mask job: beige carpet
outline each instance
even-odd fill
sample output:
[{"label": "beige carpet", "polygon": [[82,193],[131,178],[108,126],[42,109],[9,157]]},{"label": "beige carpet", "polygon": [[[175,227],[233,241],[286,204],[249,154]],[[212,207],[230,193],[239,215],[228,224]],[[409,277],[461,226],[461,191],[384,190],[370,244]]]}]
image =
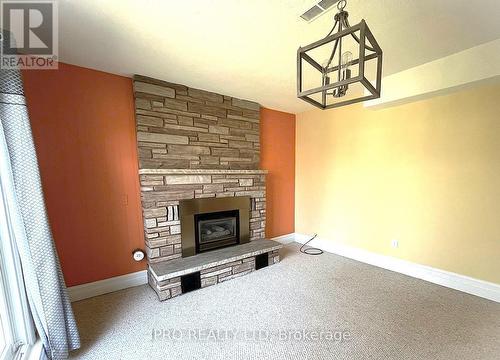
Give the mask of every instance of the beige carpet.
[{"label": "beige carpet", "polygon": [[151,289],[146,285],[73,303],[82,339],[82,348],[71,356],[77,359],[333,359],[500,359],[500,304],[327,253],[321,256],[308,256],[298,253],[298,244],[290,244],[283,249],[281,263],[224,283],[194,292],[160,303]]}]

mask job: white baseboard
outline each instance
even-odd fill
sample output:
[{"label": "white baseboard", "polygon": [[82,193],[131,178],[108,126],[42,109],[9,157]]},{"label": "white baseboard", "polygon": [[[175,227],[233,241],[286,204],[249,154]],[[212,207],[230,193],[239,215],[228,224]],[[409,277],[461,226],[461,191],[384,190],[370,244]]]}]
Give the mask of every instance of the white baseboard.
[{"label": "white baseboard", "polygon": [[273,240],[279,242],[283,244],[287,244],[292,242],[296,242],[296,234],[294,233],[289,233],[291,234],[287,234],[272,238],[269,240]]},{"label": "white baseboard", "polygon": [[131,287],[142,285],[147,283],[147,270],[143,270],[137,272],[93,282],[67,288],[70,299],[72,302],[96,296],[120,290]]},{"label": "white baseboard", "polygon": [[[375,266],[407,275],[416,278],[474,295],[500,303],[500,285],[454,273],[407,261],[357,248],[339,244],[317,237],[308,244],[312,246],[317,247],[325,251]],[[133,273],[67,288],[71,301],[76,301],[116,291],[130,287],[142,285],[147,283],[147,270]],[[285,244],[293,242],[304,243],[312,236],[296,233],[292,233],[273,238],[271,239]]]},{"label": "white baseboard", "polygon": [[[339,244],[322,238],[316,238],[308,244],[319,248],[325,251],[385,269],[400,273],[436,284],[474,295],[500,303],[500,284],[493,283],[446,271],[392,257],[371,252],[362,249]],[[289,243],[293,241],[303,244],[312,237],[311,236],[297,233],[287,235],[281,241],[281,237],[272,239],[283,243]]]}]

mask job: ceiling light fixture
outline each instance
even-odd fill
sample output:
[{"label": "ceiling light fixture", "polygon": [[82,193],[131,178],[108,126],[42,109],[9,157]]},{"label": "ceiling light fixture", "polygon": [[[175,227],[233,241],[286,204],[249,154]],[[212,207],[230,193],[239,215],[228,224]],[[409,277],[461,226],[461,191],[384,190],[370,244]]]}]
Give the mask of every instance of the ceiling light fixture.
[{"label": "ceiling light fixture", "polygon": [[303,100],[322,109],[330,109],[380,97],[382,69],[382,51],[364,20],[351,27],[348,21],[348,12],[344,10],[347,4],[347,0],[340,0],[337,5],[339,11],[334,18],[335,22],[330,32],[322,39],[303,47],[299,47],[297,54],[297,96]]}]

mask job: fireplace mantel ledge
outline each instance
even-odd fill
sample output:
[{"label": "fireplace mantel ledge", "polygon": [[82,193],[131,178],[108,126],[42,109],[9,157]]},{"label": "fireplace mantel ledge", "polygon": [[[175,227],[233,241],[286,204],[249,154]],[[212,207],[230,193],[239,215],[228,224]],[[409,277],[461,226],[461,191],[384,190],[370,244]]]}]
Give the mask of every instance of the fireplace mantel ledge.
[{"label": "fireplace mantel ledge", "polygon": [[217,169],[140,169],[139,172],[140,175],[198,175],[221,174],[267,174],[269,170],[262,170],[258,169],[252,170],[239,170]]}]

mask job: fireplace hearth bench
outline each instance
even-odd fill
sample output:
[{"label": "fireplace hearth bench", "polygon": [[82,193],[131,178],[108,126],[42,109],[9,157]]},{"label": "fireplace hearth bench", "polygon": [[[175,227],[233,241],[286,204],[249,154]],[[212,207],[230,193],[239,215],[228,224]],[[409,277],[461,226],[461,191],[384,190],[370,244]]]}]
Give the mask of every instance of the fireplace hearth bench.
[{"label": "fireplace hearth bench", "polygon": [[202,253],[192,256],[149,264],[148,280],[151,286],[156,292],[161,301],[166,300],[184,293],[209,286],[250,273],[263,267],[279,262],[279,250],[283,245],[275,241],[262,239],[238,245]]}]

